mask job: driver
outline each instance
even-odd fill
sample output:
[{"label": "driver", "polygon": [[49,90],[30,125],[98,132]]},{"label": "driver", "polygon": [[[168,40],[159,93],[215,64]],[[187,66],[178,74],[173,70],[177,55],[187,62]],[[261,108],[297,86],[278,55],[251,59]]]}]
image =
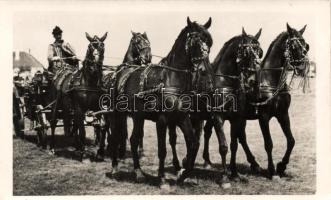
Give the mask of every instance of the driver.
[{"label": "driver", "polygon": [[48,60],[49,64],[48,71],[53,72],[51,73],[55,74],[58,68],[62,66],[62,64],[66,64],[73,67],[78,67],[78,60],[76,56],[75,50],[73,49],[69,43],[65,42],[62,38],[62,33],[63,31],[57,26],[56,25],[52,32],[53,36],[56,40],[51,44],[49,45],[48,50]]}]

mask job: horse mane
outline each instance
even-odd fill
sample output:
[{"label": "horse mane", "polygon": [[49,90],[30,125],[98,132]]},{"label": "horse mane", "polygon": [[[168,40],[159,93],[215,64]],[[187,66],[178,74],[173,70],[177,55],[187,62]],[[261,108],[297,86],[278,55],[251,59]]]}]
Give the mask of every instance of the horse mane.
[{"label": "horse mane", "polygon": [[220,51],[217,55],[212,64],[213,69],[215,70],[215,69],[220,61],[221,60],[222,60],[225,54],[225,51],[229,48],[227,47],[235,41],[241,38],[243,36],[241,35],[237,35],[239,36],[235,36],[226,42],[223,46]]},{"label": "horse mane", "polygon": [[132,53],[132,40],[130,40],[129,46],[124,57],[123,62],[123,63],[133,60]]},{"label": "horse mane", "polygon": [[160,61],[163,62],[170,63],[171,59],[173,55],[177,50],[179,47],[178,43],[179,44],[182,43],[184,38],[186,38],[183,36],[186,36],[189,27],[187,25],[186,27],[182,29],[179,35],[176,39],[175,42],[167,56]]},{"label": "horse mane", "polygon": [[268,49],[266,54],[265,55],[263,60],[261,64],[261,66],[263,66],[265,62],[265,58],[267,58],[271,52],[272,48],[276,43],[277,42],[281,41],[283,38],[288,36],[288,32],[287,31],[283,31],[285,32],[280,33],[271,43]]}]

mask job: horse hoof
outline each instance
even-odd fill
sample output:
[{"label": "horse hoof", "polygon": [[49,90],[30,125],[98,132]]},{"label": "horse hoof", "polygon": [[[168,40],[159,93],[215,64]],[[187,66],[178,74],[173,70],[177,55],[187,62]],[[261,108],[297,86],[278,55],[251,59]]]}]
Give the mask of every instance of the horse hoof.
[{"label": "horse hoof", "polygon": [[161,190],[166,192],[170,191],[170,186],[165,180],[165,178],[161,178],[160,187]]},{"label": "horse hoof", "polygon": [[104,161],[104,157],[100,155],[97,154],[95,158],[96,161],[99,162],[103,162]]},{"label": "horse hoof", "polygon": [[114,176],[119,172],[118,167],[119,166],[116,166],[112,167],[111,173],[110,171],[111,176]]},{"label": "horse hoof", "polygon": [[91,160],[87,158],[83,158],[82,161],[82,163],[86,164],[90,164],[91,162]]},{"label": "horse hoof", "polygon": [[261,167],[257,164],[252,164],[251,167],[251,172],[254,174],[260,174],[262,171]]},{"label": "horse hoof", "polygon": [[96,156],[95,157],[96,161],[100,161],[100,162],[104,161],[104,154],[100,151],[98,149]]},{"label": "horse hoof", "polygon": [[271,180],[277,182],[278,182],[282,179],[279,177],[281,176],[276,175],[272,176]]},{"label": "horse hoof", "polygon": [[280,161],[277,165],[277,166],[276,170],[278,175],[281,176],[281,177],[285,175],[285,173],[284,173],[286,169],[286,165],[281,162]]},{"label": "horse hoof", "polygon": [[55,150],[54,149],[50,149],[48,153],[50,155],[55,155]]},{"label": "horse hoof", "polygon": [[203,166],[205,170],[206,169],[208,170],[212,169],[212,166],[210,162],[205,161]]},{"label": "horse hoof", "polygon": [[145,150],[139,150],[139,152],[138,153],[140,158],[144,157],[145,156],[144,151]]},{"label": "horse hoof", "polygon": [[227,189],[231,188],[231,183],[222,183],[221,186],[223,189]]},{"label": "horse hoof", "polygon": [[183,157],[182,164],[183,168],[187,169],[188,168],[188,164],[186,156],[184,159]]},{"label": "horse hoof", "polygon": [[223,175],[221,181],[221,186],[223,189],[227,189],[231,188],[231,184],[229,179],[227,175]]},{"label": "horse hoof", "polygon": [[248,181],[248,179],[247,178],[242,176],[238,174],[233,175],[233,173],[230,177],[231,180],[235,182],[240,182],[247,183]]},{"label": "horse hoof", "polygon": [[180,169],[182,170],[178,171],[177,176],[177,184],[183,184],[185,179],[187,178],[187,174],[185,169]]},{"label": "horse hoof", "polygon": [[137,169],[135,170],[134,170],[136,177],[136,179],[135,179],[137,183],[141,183],[144,182],[145,178],[145,177],[141,169]]}]

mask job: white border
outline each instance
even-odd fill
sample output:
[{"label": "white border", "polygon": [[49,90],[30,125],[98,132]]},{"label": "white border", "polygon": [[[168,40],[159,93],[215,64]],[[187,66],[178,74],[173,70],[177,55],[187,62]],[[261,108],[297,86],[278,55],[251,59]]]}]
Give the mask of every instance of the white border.
[{"label": "white border", "polygon": [[[143,2],[139,1],[117,2],[93,1],[95,2],[66,2],[62,1],[38,2],[27,1],[23,2],[0,2],[0,36],[1,40],[0,49],[1,73],[0,84],[1,93],[0,104],[0,165],[1,174],[0,183],[0,199],[7,199],[11,198],[20,199],[45,199],[42,197],[12,197],[12,128],[11,115],[12,111],[11,107],[12,73],[12,33],[13,29],[12,18],[12,14],[16,11],[33,11],[37,10],[48,11],[72,11],[70,10],[91,11],[91,6],[97,7],[99,11],[107,12],[106,5],[112,4],[113,7],[118,8],[118,13],[123,8],[134,11],[144,9],[169,10],[184,11],[189,3],[191,9],[227,11],[242,11],[253,10],[258,12],[267,10],[274,11],[285,9],[294,9],[307,10],[307,14],[314,15],[317,17],[316,26],[316,49],[319,52],[316,54],[317,72],[316,114],[317,130],[317,191],[316,195],[304,196],[241,196],[231,196],[227,195],[217,196],[174,196],[174,198],[183,198],[190,199],[201,198],[212,199],[216,198],[229,199],[262,199],[260,198],[275,199],[291,198],[300,199],[331,199],[331,142],[330,119],[330,61],[330,5],[328,1],[296,2],[269,2],[245,1],[223,2],[211,1],[205,2],[199,1],[189,2],[185,1],[177,2],[167,1],[153,2],[149,1]],[[161,199],[168,199],[170,196],[129,196],[130,199],[146,198]],[[101,196],[79,196],[78,199],[101,199]],[[53,196],[46,198],[57,199],[71,199],[74,197]],[[123,199],[129,198],[128,196],[113,196],[110,198]],[[205,4],[215,4],[212,8]]]}]

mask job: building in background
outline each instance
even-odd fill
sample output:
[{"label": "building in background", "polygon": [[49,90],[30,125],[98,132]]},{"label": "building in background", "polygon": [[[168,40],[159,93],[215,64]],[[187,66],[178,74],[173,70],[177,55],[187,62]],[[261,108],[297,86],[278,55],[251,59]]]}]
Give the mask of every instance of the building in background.
[{"label": "building in background", "polygon": [[29,53],[22,51],[14,51],[13,54],[13,65],[14,71],[17,71],[22,78],[26,79],[26,77],[31,78],[37,70],[43,71],[44,66],[33,56]]}]

